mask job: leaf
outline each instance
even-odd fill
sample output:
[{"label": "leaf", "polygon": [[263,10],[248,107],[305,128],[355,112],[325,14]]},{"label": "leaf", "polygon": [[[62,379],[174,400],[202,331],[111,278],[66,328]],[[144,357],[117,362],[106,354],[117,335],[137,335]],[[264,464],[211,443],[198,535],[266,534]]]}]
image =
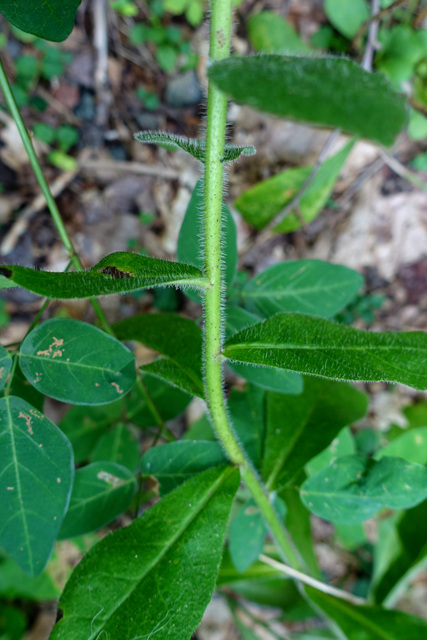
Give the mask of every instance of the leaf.
[{"label": "leaf", "polygon": [[427,426],[411,429],[396,438],[376,454],[376,459],[380,459],[387,456],[398,456],[409,462],[423,464],[427,464]]},{"label": "leaf", "polygon": [[306,480],[301,488],[301,498],[306,507],[321,518],[333,522],[349,524],[357,524],[370,518],[383,507],[398,509],[413,507],[427,497],[427,468],[421,465],[406,462],[400,458],[387,457],[377,461],[358,455],[348,455],[338,459]]},{"label": "leaf", "polygon": [[24,400],[13,396],[0,399],[0,419],[2,426],[0,434],[0,490],[2,497],[0,504],[0,544],[28,576],[38,575],[46,565],[51,555],[56,537],[70,499],[74,471],[72,449],[65,436],[51,421]]},{"label": "leaf", "polygon": [[356,606],[345,601],[323,593],[310,587],[305,587],[306,592],[312,602],[324,612],[339,628],[344,633],[347,640],[402,640],[402,636],[407,640],[424,640],[427,633],[427,622],[421,619],[403,612],[383,609],[378,607],[364,606]]},{"label": "leaf", "polygon": [[160,353],[166,360],[158,360],[142,369],[168,381],[191,394],[204,398],[202,375],[202,337],[200,327],[193,321],[175,314],[147,314],[138,315],[119,321],[113,325],[114,332],[119,340],[135,340]]},{"label": "leaf", "polygon": [[0,345],[0,388],[2,390],[5,385],[12,366],[12,359],[8,351],[4,347]]},{"label": "leaf", "polygon": [[158,640],[187,640],[199,623],[212,595],[222,554],[223,542],[232,501],[239,483],[239,472],[229,467],[221,467],[208,470],[185,483],[148,510],[128,527],[115,532],[92,547],[74,571],[58,604],[64,615],[54,628],[51,640],[62,638],[69,640],[94,639],[102,636],[127,640],[137,637],[154,637]]},{"label": "leaf", "polygon": [[[199,180],[195,187],[180,230],[177,248],[177,255],[178,259],[193,265],[202,271],[204,269],[202,252],[203,240],[203,214],[204,206],[203,181]],[[235,276],[238,261],[237,246],[237,235],[235,223],[227,206],[223,204],[222,214],[223,230],[223,253],[225,257],[224,276],[224,283],[228,290],[231,286]],[[201,296],[197,292],[185,291],[192,301],[201,302]]]},{"label": "leaf", "polygon": [[[258,229],[262,229],[284,209],[298,193],[312,171],[313,166],[288,169],[266,180],[259,182],[254,186],[243,192],[234,202],[235,206],[249,224]],[[339,151],[324,162],[308,187],[298,204],[299,216],[294,212],[290,213],[274,228],[274,232],[288,233],[301,227],[301,219],[306,223],[312,222],[322,211],[331,195],[333,188],[342,168],[354,145],[354,141],[351,140]]]},{"label": "leaf", "polygon": [[324,8],[325,12],[331,23],[341,34],[350,39],[355,37],[363,23],[370,19],[370,14],[369,8],[366,0],[325,0]]},{"label": "leaf", "polygon": [[130,428],[122,423],[118,423],[113,429],[106,433],[99,439],[92,456],[92,462],[105,461],[115,462],[123,466],[131,472],[135,473],[137,469],[140,457],[140,451],[138,441]]},{"label": "leaf", "polygon": [[0,10],[4,17],[16,27],[21,30],[51,41],[58,42],[66,39],[72,31],[77,10],[81,0],[32,0],[31,11],[28,10],[28,4],[27,0],[2,0],[0,4]]},{"label": "leaf", "polygon": [[[27,380],[23,374],[19,365],[19,361],[18,360],[11,382],[9,379],[10,386],[9,391],[11,395],[19,397],[25,400],[35,408],[43,413],[45,396],[37,391]],[[5,395],[3,390],[0,394],[1,398]]]},{"label": "leaf", "polygon": [[267,528],[259,508],[253,499],[249,499],[241,508],[231,523],[229,537],[229,547],[230,555],[234,565],[241,574],[252,565],[258,558],[262,551],[265,537],[267,532]]},{"label": "leaf", "polygon": [[99,529],[112,521],[129,507],[136,489],[136,479],[132,472],[125,467],[114,462],[94,462],[76,471],[73,490],[68,510],[66,514],[57,538],[64,539],[79,536]]},{"label": "leaf", "polygon": [[234,431],[248,456],[256,468],[259,468],[261,461],[264,440],[265,404],[265,391],[256,386],[248,385],[243,392],[233,388],[228,400],[228,406]]},{"label": "leaf", "polygon": [[[140,131],[133,136],[140,142],[151,144],[157,144],[171,151],[177,151],[179,148],[185,151],[204,164],[206,160],[206,139],[197,139],[176,135],[172,133],[160,131]],[[225,144],[224,149],[223,162],[228,162],[236,160],[242,155],[247,156],[254,155],[256,152],[254,146],[242,146],[229,144]]]},{"label": "leaf", "polygon": [[251,46],[258,52],[271,53],[280,53],[284,51],[301,54],[310,52],[310,50],[301,39],[289,23],[281,16],[270,10],[264,10],[251,16],[247,25],[248,35]]},{"label": "leaf", "polygon": [[342,58],[310,58],[274,55],[266,55],[259,57],[234,57],[211,65],[207,75],[223,91],[231,96],[236,102],[246,104],[262,111],[285,118],[342,129],[350,133],[390,146],[405,124],[406,111],[404,98],[393,91],[385,78],[363,71],[355,62]]},{"label": "leaf", "polygon": [[201,271],[193,266],[151,258],[128,252],[116,252],[105,257],[91,269],[80,272],[45,272],[25,267],[10,265],[0,265],[0,288],[15,286],[20,286],[34,293],[53,299],[82,299],[120,293],[130,293],[143,289],[161,286],[193,286],[197,288],[203,288],[205,284]]},{"label": "leaf", "polygon": [[75,463],[80,464],[90,457],[99,439],[105,432],[107,428],[119,420],[123,410],[123,400],[118,400],[116,402],[97,407],[84,407],[74,406],[68,411],[60,422],[59,427],[63,432],[71,443],[73,448]]},{"label": "leaf", "polygon": [[157,419],[154,415],[150,407],[152,402],[153,403],[163,423],[174,418],[181,414],[191,401],[191,397],[188,393],[184,392],[157,378],[147,374],[143,376],[143,380],[144,388],[142,394],[139,389],[135,389],[129,396],[127,404],[127,417],[130,422],[141,428],[159,426]]},{"label": "leaf", "polygon": [[244,302],[251,312],[257,313],[266,318],[279,312],[296,312],[329,318],[335,315],[353,299],[363,284],[363,278],[358,272],[343,266],[332,264],[318,260],[299,260],[279,263],[268,268],[256,276],[246,284],[241,293]]},{"label": "leaf", "polygon": [[10,601],[20,599],[25,599],[40,602],[51,600],[55,600],[59,595],[59,590],[50,576],[46,571],[35,577],[30,577],[22,572],[14,560],[0,552],[0,597]]},{"label": "leaf", "polygon": [[86,323],[67,318],[49,319],[28,334],[21,345],[20,356],[20,364],[23,372],[28,381],[43,393],[58,400],[83,405],[100,405],[110,403],[129,392],[135,382],[134,354],[117,340],[99,329]]},{"label": "leaf", "polygon": [[348,384],[307,377],[304,381],[304,391],[298,396],[271,393],[267,393],[267,423],[263,469],[263,477],[269,489],[278,489],[292,483],[308,462],[327,447],[344,426],[351,424],[364,416],[367,410],[368,402],[367,396]]},{"label": "leaf", "polygon": [[226,458],[219,443],[215,442],[182,440],[151,448],[144,454],[141,464],[141,471],[144,475],[155,476],[159,483],[161,495],[165,495],[190,478],[207,469],[225,463]]},{"label": "leaf", "polygon": [[308,475],[312,475],[327,466],[337,458],[346,455],[351,455],[357,452],[354,439],[349,428],[345,426],[331,442],[327,448],[310,460],[305,466],[305,470]]},{"label": "leaf", "polygon": [[[237,363],[234,364],[228,363],[229,368],[236,374],[246,380],[264,389],[268,390],[277,391],[281,393],[291,393],[296,394],[301,393],[303,386],[302,378],[299,374],[270,367],[255,367],[249,364]],[[261,318],[250,313],[244,309],[229,304],[226,311],[226,336],[230,336],[242,329],[259,322]]]},{"label": "leaf", "polygon": [[368,332],[337,324],[327,320],[299,314],[278,314],[263,322],[252,326],[232,336],[225,344],[223,354],[234,362],[243,362],[276,367],[322,377],[344,380],[355,380],[399,382],[420,390],[427,390],[427,334],[422,332]]}]

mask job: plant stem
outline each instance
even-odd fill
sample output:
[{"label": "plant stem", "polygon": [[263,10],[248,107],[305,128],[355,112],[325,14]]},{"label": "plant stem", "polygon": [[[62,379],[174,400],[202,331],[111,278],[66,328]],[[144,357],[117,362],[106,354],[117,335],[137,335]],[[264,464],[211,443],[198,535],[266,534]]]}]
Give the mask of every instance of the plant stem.
[{"label": "plant stem", "polygon": [[[205,176],[204,185],[204,258],[205,274],[209,280],[210,284],[205,293],[204,306],[205,313],[204,334],[204,343],[205,389],[208,407],[213,425],[231,461],[240,467],[242,477],[257,503],[284,557],[294,566],[300,566],[297,556],[285,530],[270,501],[269,497],[235,435],[229,422],[223,393],[222,370],[222,318],[221,314],[223,290],[221,267],[222,258],[221,250],[222,203],[223,181],[223,164],[221,160],[224,148],[226,128],[227,96],[210,82],[208,91]],[[223,60],[229,56],[230,50],[231,18],[231,0],[211,0],[210,62]]]},{"label": "plant stem", "polygon": [[[1,60],[0,61],[0,85],[2,89],[7,103],[18,130],[29,160],[45,199],[52,218],[62,242],[68,254],[70,260],[76,271],[82,271],[83,267],[73,245],[60,214],[45,177],[30,137],[23,120],[17,105],[8,79]],[[95,299],[91,299],[91,303],[100,322],[106,332],[111,333],[108,322],[99,302]]]}]

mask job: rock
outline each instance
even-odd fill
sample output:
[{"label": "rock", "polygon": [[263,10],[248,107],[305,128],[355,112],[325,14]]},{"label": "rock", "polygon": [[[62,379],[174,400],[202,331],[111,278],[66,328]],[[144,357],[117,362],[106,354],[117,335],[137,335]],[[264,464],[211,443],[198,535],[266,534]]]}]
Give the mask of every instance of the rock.
[{"label": "rock", "polygon": [[198,104],[202,98],[202,94],[198,79],[194,71],[190,70],[179,74],[167,82],[165,97],[166,103],[171,107],[179,108],[191,106]]}]

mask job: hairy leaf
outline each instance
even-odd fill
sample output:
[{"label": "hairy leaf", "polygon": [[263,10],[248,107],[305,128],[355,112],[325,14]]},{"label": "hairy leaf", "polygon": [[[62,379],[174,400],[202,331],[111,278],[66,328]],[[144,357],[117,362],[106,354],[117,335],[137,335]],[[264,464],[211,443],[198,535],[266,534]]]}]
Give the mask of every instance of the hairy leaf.
[{"label": "hairy leaf", "polygon": [[263,322],[248,328],[234,335],[225,344],[224,355],[233,361],[272,366],[331,379],[399,382],[421,390],[427,389],[427,333],[419,332],[396,333],[392,332],[377,333],[364,331],[336,324],[331,321],[299,314],[278,314]]},{"label": "hairy leaf", "polygon": [[[185,151],[204,164],[206,160],[206,140],[189,138],[162,131],[140,131],[133,136],[140,142],[151,144],[157,144],[169,150],[174,151],[181,149]],[[248,156],[256,154],[254,146],[242,146],[229,144],[225,144],[224,151],[223,162],[228,162],[236,160],[242,155]]]},{"label": "hairy leaf", "polygon": [[136,489],[136,479],[132,472],[125,467],[114,462],[101,461],[93,463],[81,468],[76,471],[73,489],[69,506],[58,536],[59,539],[71,538],[99,529],[112,521],[129,507]]},{"label": "hairy leaf", "polygon": [[232,501],[239,483],[239,472],[229,467],[216,467],[196,476],[166,496],[130,525],[105,538],[91,549],[74,571],[58,603],[64,615],[54,628],[51,639],[82,640],[94,640],[102,636],[124,640],[151,636],[159,640],[187,640],[200,621],[214,589],[222,553],[223,542]]},{"label": "hairy leaf", "polygon": [[280,488],[292,483],[307,463],[316,455],[324,450],[337,435],[342,428],[360,419],[365,415],[368,403],[367,396],[348,384],[307,377],[304,382],[304,391],[298,396],[271,393],[267,394],[267,427],[263,467],[263,476],[270,490]]},{"label": "hairy leaf", "polygon": [[274,55],[265,55],[258,57],[237,57],[214,63],[208,70],[209,78],[236,101],[275,115],[316,124],[339,128],[352,133],[390,146],[404,125],[406,120],[405,100],[394,91],[384,77],[365,72],[355,62],[342,58],[310,58]]},{"label": "hairy leaf", "polygon": [[58,400],[83,405],[96,405],[107,404],[116,400],[128,393],[135,383],[134,355],[118,341],[97,328],[86,323],[71,319],[50,319],[35,329],[26,337],[21,346],[20,363],[22,370],[28,381],[43,393]]},{"label": "hairy leaf", "polygon": [[321,518],[334,522],[352,524],[363,522],[371,517],[383,507],[395,509],[409,508],[419,503],[427,497],[427,468],[421,465],[406,462],[400,458],[386,457],[377,461],[358,455],[342,456],[306,480],[301,488],[301,498],[306,507]]},{"label": "hairy leaf", "polygon": [[0,399],[0,492],[2,497],[0,501],[0,546],[4,548],[27,575],[34,576],[41,572],[49,560],[59,528],[67,508],[70,497],[74,474],[72,448],[65,436],[50,420],[21,398],[11,396]]},{"label": "hairy leaf", "polygon": [[29,8],[27,0],[0,0],[0,11],[9,22],[22,31],[27,32],[48,40],[59,42],[66,39],[72,31],[77,10],[81,0],[31,0],[31,11]]},{"label": "hairy leaf", "polygon": [[54,299],[80,299],[120,293],[131,293],[142,289],[161,286],[194,286],[198,288],[203,288],[204,282],[201,271],[195,267],[184,264],[151,258],[128,252],[116,252],[105,257],[91,269],[81,272],[49,272],[11,265],[0,265],[0,288],[15,286],[20,286],[34,293]]},{"label": "hairy leaf", "polygon": [[0,345],[0,388],[2,390],[6,383],[7,378],[11,369],[12,363],[12,359],[8,351],[4,347]]},{"label": "hairy leaf", "polygon": [[174,314],[146,314],[124,319],[114,324],[113,328],[116,336],[122,340],[135,340],[160,353],[167,361],[157,361],[152,365],[144,368],[147,372],[165,379],[191,394],[204,398],[202,375],[202,339],[200,327],[193,321]]}]

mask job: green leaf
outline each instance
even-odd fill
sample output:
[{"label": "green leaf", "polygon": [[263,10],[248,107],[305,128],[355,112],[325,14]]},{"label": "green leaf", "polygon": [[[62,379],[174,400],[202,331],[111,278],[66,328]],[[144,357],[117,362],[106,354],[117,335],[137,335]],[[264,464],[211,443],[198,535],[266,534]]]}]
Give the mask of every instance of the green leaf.
[{"label": "green leaf", "polygon": [[279,263],[268,268],[256,276],[245,285],[241,293],[245,305],[253,312],[267,318],[279,312],[296,312],[329,318],[335,315],[353,299],[363,284],[363,277],[355,271],[346,267],[332,264],[318,260],[298,260]]},{"label": "green leaf", "polygon": [[150,408],[152,402],[163,422],[170,420],[181,414],[191,401],[191,396],[187,393],[175,388],[168,383],[153,376],[147,374],[143,376],[143,380],[144,388],[142,394],[139,389],[135,389],[129,396],[127,404],[127,414],[128,420],[137,426],[143,428],[155,426],[159,426],[156,418]]},{"label": "green leaf", "polygon": [[265,55],[260,57],[236,57],[215,63],[208,69],[208,75],[223,91],[231,96],[235,101],[278,116],[321,125],[340,128],[350,133],[390,146],[404,126],[406,119],[405,100],[393,91],[384,77],[365,72],[355,62],[342,58],[309,58],[273,55]]},{"label": "green leaf", "polygon": [[0,5],[0,10],[4,17],[16,27],[22,31],[36,35],[47,40],[58,42],[66,39],[72,31],[77,10],[81,0],[32,0],[31,7],[31,11],[28,10],[28,4],[27,0],[1,0]]},{"label": "green leaf", "polygon": [[248,456],[256,468],[259,468],[261,461],[264,440],[265,404],[265,393],[263,389],[249,384],[243,392],[233,388],[228,400],[228,406],[234,431]]},{"label": "green leaf", "polygon": [[345,426],[337,435],[326,449],[317,455],[305,465],[305,470],[308,475],[312,475],[328,465],[337,458],[346,455],[351,455],[357,452],[354,439],[349,428]]},{"label": "green leaf", "polygon": [[71,446],[60,430],[46,417],[22,399],[12,396],[0,399],[0,417],[2,428],[0,435],[0,489],[2,497],[0,504],[0,544],[27,575],[34,576],[41,572],[49,560],[57,534],[69,502],[73,479],[73,458]]},{"label": "green leaf", "polygon": [[[204,164],[206,159],[206,139],[197,139],[176,135],[172,133],[159,131],[141,131],[133,136],[140,142],[151,144],[157,144],[171,151],[177,151],[179,148],[185,151]],[[244,146],[225,144],[223,158],[223,162],[228,162],[236,160],[242,155],[248,156],[256,154],[254,146]]]},{"label": "green leaf", "polygon": [[267,532],[267,528],[259,508],[253,499],[249,499],[241,508],[231,523],[229,537],[229,551],[234,565],[238,572],[242,573],[252,565],[258,558],[263,549],[264,541]]},{"label": "green leaf", "polygon": [[113,429],[101,436],[92,455],[92,462],[99,462],[108,461],[117,463],[123,466],[131,472],[135,473],[137,469],[140,457],[140,450],[138,441],[131,429],[122,423],[118,423]]},{"label": "green leaf", "polygon": [[[178,260],[188,262],[203,271],[203,258],[201,249],[203,245],[203,230],[204,226],[203,221],[202,214],[204,206],[203,187],[203,181],[199,180],[195,187],[182,224],[179,235],[177,249],[177,254]],[[227,290],[231,287],[235,276],[238,259],[237,250],[237,235],[235,223],[229,210],[224,204],[222,211],[223,229],[223,255],[225,256],[224,279]],[[201,299],[200,294],[188,291],[186,295],[198,303]]]},{"label": "green leaf", "polygon": [[226,462],[226,458],[219,443],[215,442],[182,440],[151,448],[143,455],[141,466],[142,473],[146,475],[155,476],[159,482],[161,495],[165,495],[190,478],[210,467],[217,466]]},{"label": "green leaf", "polygon": [[271,393],[267,393],[267,426],[263,466],[263,477],[269,489],[276,489],[291,484],[307,463],[315,456],[327,447],[343,427],[352,423],[363,417],[367,411],[368,397],[348,384],[307,377],[304,381],[304,391],[298,396]]},{"label": "green leaf", "polygon": [[416,505],[427,497],[427,468],[421,465],[406,462],[400,458],[386,457],[377,461],[358,455],[350,455],[341,457],[305,481],[301,488],[301,498],[306,507],[321,518],[333,522],[351,524],[363,522],[371,517],[383,507],[395,509],[408,508]]},{"label": "green leaf", "polygon": [[114,462],[95,462],[77,470],[75,474],[74,484],[69,507],[58,535],[59,540],[79,536],[99,529],[112,521],[129,507],[136,489],[136,479],[132,472],[125,467]]},{"label": "green leaf", "polygon": [[160,353],[166,360],[158,360],[152,365],[144,366],[143,370],[162,378],[189,393],[204,398],[202,374],[202,337],[200,327],[193,321],[175,314],[144,314],[124,319],[114,324],[113,329],[118,339],[123,340],[135,340]]},{"label": "green leaf", "polygon": [[427,426],[425,427],[413,428],[396,438],[390,443],[378,452],[375,459],[380,459],[387,456],[398,456],[409,462],[418,463],[423,465],[427,464]]},{"label": "green leaf", "polygon": [[403,612],[383,609],[378,607],[362,606],[355,606],[345,601],[323,593],[310,587],[305,587],[306,592],[312,602],[324,612],[339,628],[345,635],[346,640],[402,640],[402,636],[407,640],[424,640],[427,633],[427,622],[421,619]]},{"label": "green leaf", "polygon": [[11,265],[0,265],[0,288],[15,286],[20,286],[34,293],[53,299],[80,299],[120,293],[129,293],[147,288],[161,286],[193,286],[197,288],[204,288],[204,282],[201,271],[193,266],[151,258],[128,252],[116,252],[105,257],[91,269],[80,272],[49,272]]},{"label": "green leaf", "polygon": [[352,39],[358,32],[362,24],[370,18],[370,11],[366,0],[325,0],[324,7],[325,12],[331,23],[337,30],[347,38]]},{"label": "green leaf", "polygon": [[123,410],[123,401],[121,400],[106,405],[97,407],[84,407],[74,406],[68,411],[58,425],[71,443],[74,451],[74,457],[76,464],[80,464],[90,457],[100,437],[106,432],[107,428],[119,420]]},{"label": "green leaf", "polygon": [[59,606],[64,615],[54,628],[51,639],[94,640],[102,636],[113,638],[124,637],[129,638],[155,636],[157,640],[187,640],[199,623],[212,595],[221,559],[223,542],[232,501],[239,483],[239,472],[229,467],[221,467],[208,470],[185,483],[148,510],[128,527],[115,532],[94,546],[86,555],[74,571],[59,602]]},{"label": "green leaf", "polygon": [[[37,391],[27,380],[23,374],[19,365],[19,360],[14,371],[9,390],[11,395],[19,397],[25,400],[35,408],[43,413],[45,396]],[[1,398],[5,395],[3,390],[0,394]]]},{"label": "green leaf", "polygon": [[0,597],[9,600],[26,599],[38,602],[50,600],[55,600],[59,595],[59,590],[48,573],[44,572],[35,577],[30,577],[21,571],[15,561],[0,552]]},{"label": "green leaf", "polygon": [[[280,393],[290,393],[297,394],[301,393],[303,386],[302,378],[299,374],[288,371],[276,369],[272,367],[255,367],[249,364],[237,363],[234,364],[228,363],[229,368],[236,374],[246,380],[266,390],[276,391]],[[226,312],[226,336],[229,337],[238,331],[261,321],[261,318],[241,308],[233,305],[228,305]]]},{"label": "green leaf", "polygon": [[4,347],[0,345],[0,389],[2,389],[5,385],[12,366],[12,359],[8,351]]},{"label": "green leaf", "polygon": [[[312,167],[289,168],[266,180],[259,182],[254,186],[243,192],[234,202],[235,206],[249,224],[258,229],[262,229],[272,220],[291,202],[303,185],[312,171]],[[273,231],[287,233],[301,228],[301,219],[307,224],[311,222],[320,214],[332,193],[336,181],[342,168],[354,145],[352,139],[339,151],[324,162],[303,195],[298,205],[299,215],[293,212],[288,215],[275,227]]]},{"label": "green leaf", "polygon": [[233,361],[276,367],[322,377],[344,380],[385,381],[402,383],[421,390],[427,389],[427,334],[422,332],[395,333],[391,332],[368,332],[337,324],[327,320],[298,314],[278,314],[263,322],[239,332],[227,341],[223,352],[225,356]]},{"label": "green leaf", "polygon": [[2,603],[0,614],[0,636],[1,640],[23,640],[28,624],[27,617],[21,609],[4,603]]},{"label": "green leaf", "polygon": [[129,392],[135,382],[134,355],[121,343],[94,326],[73,319],[66,318],[48,320],[28,334],[21,345],[20,356],[20,364],[23,372],[28,381],[44,394],[61,401],[84,405],[100,405],[110,403]]},{"label": "green leaf", "polygon": [[301,54],[310,52],[310,49],[304,43],[289,23],[281,16],[270,10],[265,10],[251,16],[249,20],[247,26],[249,40],[251,45],[257,52],[272,53],[280,53],[285,51],[289,53],[297,53]]}]

